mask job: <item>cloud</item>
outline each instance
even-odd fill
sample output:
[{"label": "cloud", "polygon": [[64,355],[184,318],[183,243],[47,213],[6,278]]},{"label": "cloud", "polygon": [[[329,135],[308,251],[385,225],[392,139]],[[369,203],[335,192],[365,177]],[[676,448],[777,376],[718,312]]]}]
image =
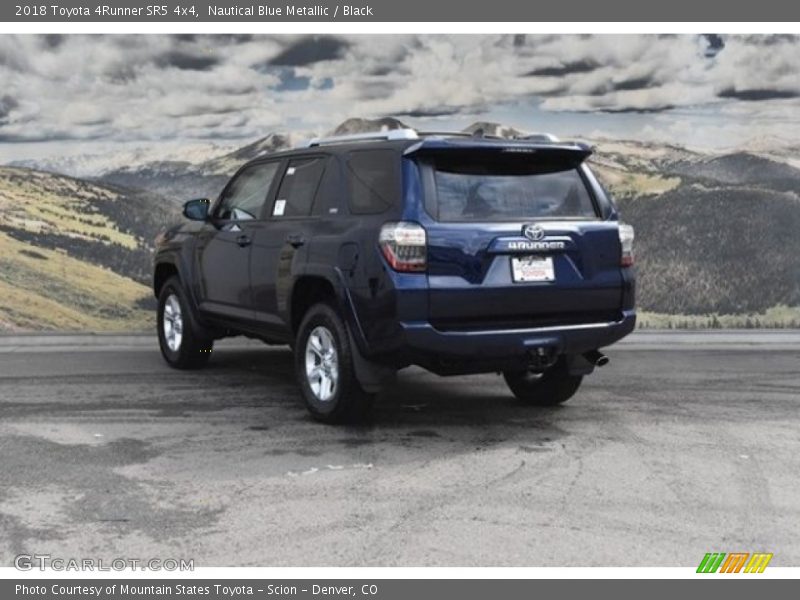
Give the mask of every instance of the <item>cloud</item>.
[{"label": "cloud", "polygon": [[599,67],[597,63],[591,60],[583,59],[573,62],[552,66],[538,68],[526,73],[526,76],[533,77],[560,77],[577,73],[585,73],[593,71]]},{"label": "cloud", "polygon": [[613,114],[635,113],[638,114],[651,114],[665,112],[672,110],[676,108],[674,105],[667,104],[659,106],[652,106],[637,108],[610,108],[602,109],[601,112]]},{"label": "cloud", "polygon": [[19,106],[18,100],[9,95],[3,95],[0,99],[0,124],[8,122],[11,111]]},{"label": "cloud", "polygon": [[796,98],[800,97],[800,92],[796,90],[764,89],[753,89],[737,90],[733,88],[728,88],[717,94],[721,98],[729,98],[752,102],[759,101],[777,99]]},{"label": "cloud", "polygon": [[6,35],[0,36],[0,68],[8,72],[16,72],[23,73],[30,69],[29,53],[24,45],[19,42],[20,38],[16,36]]},{"label": "cloud", "polygon": [[[800,48],[800,39],[795,36],[731,36],[726,38],[725,49],[714,58],[713,77],[719,92],[756,90],[765,92],[776,91],[779,98],[787,97],[789,91],[800,92],[800,78],[797,58]],[[759,93],[746,100],[771,100],[769,93]]]},{"label": "cloud", "polygon": [[417,118],[437,117],[457,115],[461,112],[461,109],[456,107],[441,107],[437,108],[419,109],[393,113],[395,116]]},{"label": "cloud", "polygon": [[260,137],[274,130],[324,131],[347,118],[393,115],[419,120],[422,127],[437,128],[436,124],[498,111],[519,116],[518,127],[533,122],[533,114],[560,118],[565,115],[582,123],[586,114],[628,123],[643,115],[678,119],[710,109],[718,119],[753,120],[796,127],[800,116],[799,38],[793,36],[647,35],[456,35],[292,36],[191,34],[187,35],[124,35],[0,36],[0,133],[5,141],[89,139],[168,141],[195,138],[239,139]]},{"label": "cloud", "polygon": [[657,83],[652,76],[643,76],[617,82],[613,82],[610,88],[614,91],[626,91],[644,89],[654,87]]},{"label": "cloud", "polygon": [[708,57],[712,57],[719,53],[723,49],[725,45],[724,40],[721,35],[715,34],[704,34],[703,36],[707,42],[707,46],[704,54]]},{"label": "cloud", "polygon": [[63,44],[65,40],[65,36],[62,34],[47,34],[42,36],[42,39],[45,45],[49,48],[57,48]]},{"label": "cloud", "polygon": [[269,66],[287,66],[291,67],[304,66],[320,62],[340,59],[351,44],[346,41],[337,37],[325,36],[308,36],[291,43],[282,51],[267,62]]},{"label": "cloud", "polygon": [[156,63],[161,67],[173,67],[184,70],[207,71],[219,64],[220,59],[214,56],[206,55],[208,56],[194,55],[189,53],[178,51],[171,51],[156,57]]},{"label": "cloud", "polygon": [[[547,110],[588,112],[597,111],[649,111],[714,100],[714,88],[709,83],[709,59],[703,54],[708,42],[697,36],[594,36],[577,38],[556,36],[537,46],[528,59],[541,65],[525,74],[559,72],[559,77],[535,77],[534,91],[545,98],[544,106]],[[554,85],[554,79],[559,86],[549,90],[540,88],[544,82]],[[705,91],[704,96],[697,93],[698,85]]]},{"label": "cloud", "polygon": [[769,35],[751,35],[737,36],[741,41],[749,45],[756,46],[769,46],[780,45],[786,43],[792,44],[797,43],[800,37],[794,34],[771,34]]}]

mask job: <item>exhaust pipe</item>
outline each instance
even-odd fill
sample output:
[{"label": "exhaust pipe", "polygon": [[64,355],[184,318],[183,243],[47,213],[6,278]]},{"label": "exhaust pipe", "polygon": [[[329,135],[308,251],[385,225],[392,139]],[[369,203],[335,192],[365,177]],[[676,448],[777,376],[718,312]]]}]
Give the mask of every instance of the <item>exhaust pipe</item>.
[{"label": "exhaust pipe", "polygon": [[583,357],[592,364],[598,367],[602,367],[609,363],[610,360],[607,356],[596,350],[591,350],[591,351],[584,353]]}]

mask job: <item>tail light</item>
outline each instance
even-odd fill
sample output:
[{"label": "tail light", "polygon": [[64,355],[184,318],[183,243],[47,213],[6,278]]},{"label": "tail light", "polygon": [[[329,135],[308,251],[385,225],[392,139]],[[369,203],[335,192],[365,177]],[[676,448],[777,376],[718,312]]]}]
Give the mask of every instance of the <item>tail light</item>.
[{"label": "tail light", "polygon": [[384,224],[380,231],[379,238],[379,243],[383,256],[394,270],[402,272],[418,272],[425,271],[427,267],[427,237],[425,229],[420,224],[409,222],[395,222]]},{"label": "tail light", "polygon": [[630,225],[621,222],[618,227],[619,238],[621,246],[621,266],[626,267],[631,267],[634,263],[633,249],[634,233],[634,228]]}]

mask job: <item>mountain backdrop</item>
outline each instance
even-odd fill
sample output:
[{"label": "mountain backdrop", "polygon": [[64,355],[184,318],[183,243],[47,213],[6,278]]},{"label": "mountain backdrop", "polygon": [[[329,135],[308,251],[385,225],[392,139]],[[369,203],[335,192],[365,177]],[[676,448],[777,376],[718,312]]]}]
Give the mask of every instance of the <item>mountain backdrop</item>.
[{"label": "mountain backdrop", "polygon": [[148,288],[153,237],[164,224],[177,218],[177,205],[145,191],[125,189],[115,185],[78,179],[63,175],[17,167],[0,167],[0,330],[140,330],[149,327],[153,306]]},{"label": "mountain backdrop", "polygon": [[[590,161],[599,178],[617,199],[623,219],[636,227],[635,251],[639,275],[638,295],[643,325],[676,327],[759,326],[800,326],[800,146],[774,140],[759,140],[728,152],[702,152],[673,145],[594,138],[596,152]],[[232,151],[218,148],[192,153],[187,160],[142,161],[99,158],[16,162],[0,168],[0,331],[39,330],[140,330],[152,327],[153,302],[149,288],[150,262],[155,235],[178,216],[180,203],[193,197],[214,197],[237,168],[254,157],[293,146],[308,133],[275,132]],[[349,119],[332,130],[337,135],[404,126],[400,119]],[[508,137],[520,134],[514,128],[494,123],[474,123],[464,130]]]}]

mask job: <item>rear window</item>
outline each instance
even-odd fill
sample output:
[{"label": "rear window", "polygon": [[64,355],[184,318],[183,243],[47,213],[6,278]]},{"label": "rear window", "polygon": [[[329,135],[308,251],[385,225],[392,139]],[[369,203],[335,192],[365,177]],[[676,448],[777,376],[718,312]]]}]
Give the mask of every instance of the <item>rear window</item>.
[{"label": "rear window", "polygon": [[441,159],[436,161],[434,168],[436,195],[435,211],[440,221],[515,221],[546,218],[597,218],[596,209],[576,164],[553,161],[544,164],[535,157],[528,156],[521,159],[516,157],[505,157],[501,160],[473,158]]},{"label": "rear window", "polygon": [[382,213],[392,207],[400,192],[399,169],[399,161],[396,153],[391,150],[375,150],[354,151],[349,154],[346,161],[346,169],[349,191],[349,205],[351,213],[358,214],[377,214]]}]

